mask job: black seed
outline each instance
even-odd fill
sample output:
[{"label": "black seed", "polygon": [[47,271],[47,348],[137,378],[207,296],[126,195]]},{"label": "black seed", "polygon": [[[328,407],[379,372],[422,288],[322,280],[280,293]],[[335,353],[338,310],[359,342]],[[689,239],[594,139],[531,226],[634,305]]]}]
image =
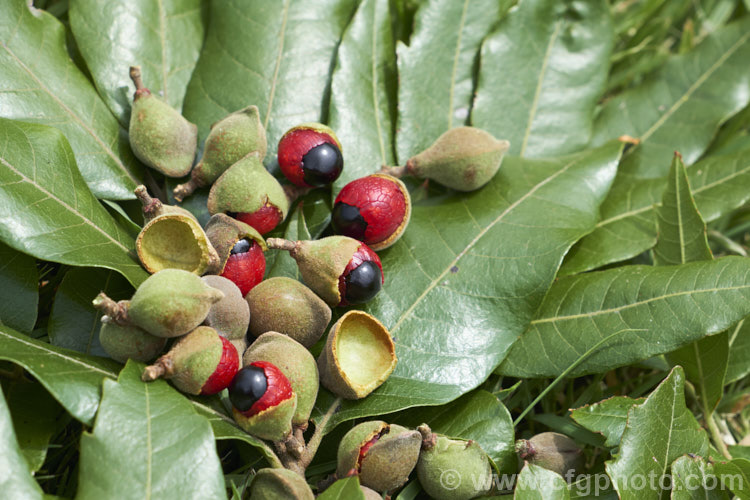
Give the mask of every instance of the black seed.
[{"label": "black seed", "polygon": [[238,241],[234,246],[230,252],[230,255],[239,254],[248,252],[252,244],[252,243],[249,239],[245,238]]},{"label": "black seed", "polygon": [[336,145],[328,143],[323,143],[309,150],[302,158],[302,167],[304,174],[304,179],[306,183],[312,186],[320,187],[328,185],[337,179],[343,168],[343,158],[339,149]]},{"label": "black seed", "polygon": [[232,381],[228,389],[229,393],[229,399],[234,407],[243,412],[249,410],[255,402],[259,400],[265,393],[267,389],[267,380],[263,368],[254,366],[247,366],[238,371]]},{"label": "black seed", "polygon": [[346,287],[345,298],[351,304],[365,303],[374,297],[380,291],[382,284],[382,275],[379,267],[373,261],[365,261],[349,273],[345,278]]},{"label": "black seed", "polygon": [[341,202],[335,204],[332,214],[332,225],[336,234],[344,235],[362,241],[364,238],[368,224],[361,215],[357,207]]}]

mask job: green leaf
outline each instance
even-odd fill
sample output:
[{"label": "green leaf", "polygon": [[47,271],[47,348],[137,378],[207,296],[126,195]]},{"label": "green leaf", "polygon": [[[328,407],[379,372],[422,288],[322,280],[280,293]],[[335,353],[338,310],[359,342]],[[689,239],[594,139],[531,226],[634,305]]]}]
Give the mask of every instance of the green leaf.
[{"label": "green leaf", "polygon": [[275,162],[278,141],[286,130],[303,122],[322,120],[330,71],[341,36],[358,3],[354,0],[287,0],[270,2],[266,0],[230,0],[211,3],[211,19],[202,53],[189,85],[183,109],[186,117],[198,125],[201,137],[205,137],[210,125],[232,112],[252,104],[259,106],[262,124],[266,127],[268,142],[267,162]]},{"label": "green leaf", "polygon": [[136,286],[148,276],[134,256],[134,239],[116,223],[89,190],[79,172],[70,145],[59,130],[47,126],[17,122],[0,118],[0,186],[13,186],[0,192],[0,239],[17,250],[45,260],[77,266],[96,266],[118,271]]},{"label": "green leaf", "polygon": [[579,424],[591,431],[602,434],[606,439],[605,446],[614,447],[619,444],[626,425],[628,412],[634,405],[643,403],[646,399],[642,398],[635,399],[624,396],[617,396],[572,410],[571,417]]},{"label": "green leaf", "polygon": [[453,127],[463,125],[467,122],[475,85],[474,81],[475,61],[482,40],[502,14],[513,2],[493,0],[428,0],[423,2],[416,14],[414,28],[408,47],[400,43],[397,47],[399,80],[398,101],[398,127],[397,138],[398,160],[402,165],[412,156],[427,148],[444,132]]},{"label": "green leaf", "polygon": [[694,385],[704,407],[707,411],[713,411],[718,405],[723,395],[724,380],[728,364],[729,353],[728,332],[724,331],[717,335],[703,338],[677,350],[667,356],[670,364],[683,366],[687,379]]},{"label": "green leaf", "polygon": [[127,128],[134,86],[129,77],[129,66],[142,65],[144,83],[152,92],[161,94],[165,101],[180,111],[189,80],[198,58],[203,41],[206,4],[198,0],[167,0],[155,2],[151,0],[120,0],[105,2],[94,0],[71,0],[68,18],[78,46],[100,94],[121,124]]},{"label": "green leaf", "polygon": [[556,473],[536,465],[526,463],[519,475],[515,489],[513,498],[519,500],[566,500],[570,498],[568,486],[563,477]]},{"label": "green leaf", "polygon": [[1,390],[0,393],[0,447],[3,451],[0,455],[0,488],[5,498],[22,499],[41,499],[42,495],[41,489],[29,472],[25,459],[19,448],[7,404]]},{"label": "green leaf", "polygon": [[613,41],[612,26],[609,5],[603,0],[585,2],[546,0],[526,0],[512,10],[482,46],[478,87],[471,118],[472,124],[510,142],[510,154],[528,157],[547,157],[579,151],[590,141],[594,108],[604,88]]},{"label": "green leaf", "polygon": [[35,377],[73,417],[87,425],[92,425],[99,404],[101,383],[104,378],[115,378],[120,365],[114,361],[81,354],[36,340],[4,326],[0,325],[0,359],[20,365]]},{"label": "green leaf", "polygon": [[[660,481],[663,476],[668,474],[670,465],[683,454],[691,453],[703,456],[708,450],[707,436],[685,404],[684,391],[684,375],[681,367],[675,367],[670,374],[652,393],[643,404],[634,406],[628,413],[628,420],[617,457],[605,463],[606,469],[614,484],[622,500],[630,500],[659,499],[661,495]],[[646,483],[651,477],[655,477],[655,487],[636,488],[639,481]]]},{"label": "green leaf", "polygon": [[93,268],[75,268],[67,272],[58,289],[47,324],[48,334],[53,345],[70,349],[86,354],[109,357],[102,347],[99,340],[102,313],[93,307],[92,300],[100,292],[104,292],[115,300],[129,299],[134,291],[127,281],[113,271]]},{"label": "green leaf", "polygon": [[40,384],[22,381],[5,385],[6,396],[19,446],[31,472],[37,472],[42,466],[46,458],[50,440],[57,428],[57,421],[62,417],[63,409]]},{"label": "green leaf", "polygon": [[537,377],[556,376],[574,363],[579,363],[570,375],[601,372],[668,352],[708,335],[721,332],[750,313],[750,259],[727,257],[713,261],[663,267],[629,266],[561,278],[550,289],[529,328],[514,345],[500,369],[500,373],[520,377]]},{"label": "green leaf", "polygon": [[512,473],[517,471],[517,460],[515,450],[515,436],[512,419],[506,407],[493,395],[487,391],[477,390],[463,396],[450,404],[435,408],[431,407],[412,411],[399,419],[399,423],[412,427],[427,423],[433,431],[450,437],[476,441],[494,462],[500,473]]},{"label": "green leaf", "polygon": [[[641,141],[624,156],[611,192],[601,209],[601,219],[596,230],[574,247],[566,262],[564,273],[581,272],[632,257],[653,245],[655,237],[651,207],[661,194],[669,160],[675,150],[679,151],[687,164],[693,164],[707,148],[719,125],[750,102],[750,71],[746,62],[750,57],[750,18],[730,25],[709,36],[692,52],[672,58],[643,84],[608,101],[596,120],[593,144],[624,135],[636,137]],[[707,222],[713,219],[703,209],[695,192],[698,207]],[[690,180],[695,190],[702,186]]]},{"label": "green leaf", "polygon": [[394,42],[391,27],[389,0],[364,0],[360,5],[351,23],[345,32],[339,48],[336,68],[333,73],[329,124],[335,131],[344,148],[345,167],[332,188],[334,197],[349,181],[374,173],[383,165],[393,165],[395,161],[393,139],[396,116],[397,81]]},{"label": "green leaf", "polygon": [[2,285],[0,289],[0,323],[25,333],[30,333],[33,329],[37,319],[37,311],[39,299],[39,280],[36,262],[34,258],[0,243],[0,281]]},{"label": "green leaf", "polygon": [[671,467],[672,487],[671,500],[717,500],[728,499],[727,494],[718,488],[719,480],[714,474],[712,465],[706,463],[702,457],[696,456],[683,456],[674,461]]},{"label": "green leaf", "polygon": [[91,84],[70,59],[65,47],[65,31],[63,25],[50,14],[28,6],[28,2],[16,0],[0,3],[0,67],[4,68],[0,76],[0,113],[2,117],[53,125],[65,134],[75,152],[84,179],[97,197],[112,199],[133,199],[133,188],[138,184],[142,169],[131,152],[127,137]]},{"label": "green leaf", "polygon": [[164,380],[145,383],[140,380],[143,365],[130,361],[121,372],[116,382],[111,380],[104,380],[101,404],[92,433],[85,432],[81,437],[81,455],[77,499],[99,499],[116,495],[120,498],[225,498],[224,479],[211,428],[206,419],[196,413],[194,407]]},{"label": "green leaf", "polygon": [[317,497],[318,500],[366,500],[360,487],[358,477],[354,476],[336,481],[336,482],[325,490],[322,494]]},{"label": "green leaf", "polygon": [[657,243],[654,249],[654,265],[673,265],[713,259],[706,235],[706,226],[697,208],[692,195],[685,167],[680,156],[675,153],[668,178],[668,183],[663,195],[661,207],[656,208],[658,237]]},{"label": "green leaf", "polygon": [[552,160],[530,160],[508,157],[492,182],[477,192],[428,199],[414,205],[409,228],[396,244],[380,254],[385,272],[385,282],[382,292],[364,307],[389,329],[395,340],[398,365],[389,380],[366,399],[355,402],[346,401],[332,420],[331,426],[348,419],[382,414],[416,406],[442,404],[453,400],[481,384],[505,356],[512,342],[524,331],[552,281],[562,258],[572,243],[593,227],[598,204],[606,192],[620,155],[620,145],[612,144],[576,155]]},{"label": "green leaf", "polygon": [[724,463],[718,463],[714,465],[714,470],[717,476],[719,476],[724,487],[732,491],[739,499],[744,500],[750,499],[750,460],[740,458]]},{"label": "green leaf", "polygon": [[725,379],[726,384],[739,380],[750,373],[750,322],[743,319],[734,328],[729,330],[729,359]]}]

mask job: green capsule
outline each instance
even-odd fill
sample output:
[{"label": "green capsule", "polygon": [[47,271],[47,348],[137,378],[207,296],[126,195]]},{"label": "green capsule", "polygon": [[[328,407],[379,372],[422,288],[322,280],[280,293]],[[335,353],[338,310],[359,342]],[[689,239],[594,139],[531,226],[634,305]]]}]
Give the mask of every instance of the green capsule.
[{"label": "green capsule", "polygon": [[111,321],[108,317],[104,315],[99,335],[101,346],[111,358],[124,364],[129,358],[141,362],[148,362],[152,360],[164,349],[167,339],[151,335],[135,325],[121,326]]},{"label": "green capsule", "polygon": [[250,487],[250,500],[313,500],[314,496],[310,487],[306,482],[304,477],[288,469],[277,469],[265,468],[257,472]]}]

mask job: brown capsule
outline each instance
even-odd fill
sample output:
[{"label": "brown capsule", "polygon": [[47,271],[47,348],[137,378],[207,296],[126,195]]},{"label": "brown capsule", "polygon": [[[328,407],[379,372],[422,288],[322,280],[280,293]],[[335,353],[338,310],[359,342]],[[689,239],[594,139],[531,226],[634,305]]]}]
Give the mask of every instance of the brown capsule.
[{"label": "brown capsule", "polygon": [[374,317],[362,311],[352,310],[346,313],[331,327],[326,344],[318,359],[318,365],[322,385],[339,396],[348,399],[360,399],[365,397],[385,382],[395,368],[397,362],[394,343],[388,330]]},{"label": "brown capsule", "polygon": [[565,477],[571,469],[575,473],[582,470],[584,465],[584,458],[582,450],[575,441],[565,435],[553,432],[545,432],[536,435],[528,440],[522,439],[517,441],[515,446],[519,459],[555,472]]},{"label": "brown capsule", "polygon": [[244,339],[247,332],[250,316],[249,308],[238,287],[231,281],[223,277],[214,275],[208,275],[201,278],[206,284],[222,292],[224,297],[212,305],[203,324],[217,330],[219,334],[230,340]]},{"label": "brown capsule", "polygon": [[321,338],[331,319],[331,308],[311,290],[297,280],[285,277],[273,277],[265,280],[251,290],[245,297],[251,313],[249,333],[256,337],[268,331],[275,331],[287,335],[309,349]]}]

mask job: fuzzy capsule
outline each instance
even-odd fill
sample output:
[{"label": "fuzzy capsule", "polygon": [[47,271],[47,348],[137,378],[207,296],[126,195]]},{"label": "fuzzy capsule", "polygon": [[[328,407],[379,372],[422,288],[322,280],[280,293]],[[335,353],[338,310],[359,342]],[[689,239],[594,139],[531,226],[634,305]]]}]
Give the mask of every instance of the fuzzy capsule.
[{"label": "fuzzy capsule", "polygon": [[[208,275],[201,278],[206,284],[220,291],[225,295],[222,299],[212,305],[203,324],[217,330],[219,334],[230,340],[244,339],[246,334],[250,318],[250,310],[239,289],[231,280],[220,276]],[[244,350],[238,351],[241,356]]]},{"label": "fuzzy capsule", "polygon": [[281,171],[290,182],[299,187],[321,187],[333,183],[339,176],[343,168],[342,146],[332,129],[320,123],[306,123],[288,130],[279,141],[278,149],[278,160]]},{"label": "fuzzy capsule", "polygon": [[214,272],[230,280],[237,285],[243,297],[263,280],[266,268],[266,260],[263,252],[268,249],[261,235],[253,228],[224,214],[215,214],[206,225],[206,232],[211,243],[217,251],[219,264],[214,268]]},{"label": "fuzzy capsule", "polygon": [[265,169],[257,152],[252,152],[231,166],[215,181],[210,190],[207,205],[210,214],[226,213],[255,228],[260,234],[264,234],[273,229],[286,218],[289,208],[289,201],[283,188],[273,176]]},{"label": "fuzzy capsule", "polygon": [[319,388],[319,373],[315,359],[305,347],[291,338],[278,332],[269,331],[258,337],[250,346],[243,355],[243,366],[247,366],[257,361],[265,361],[274,364],[288,379],[294,392],[297,396],[297,407],[294,413],[292,423],[299,426],[306,427],[317,397]]},{"label": "fuzzy capsule", "polygon": [[187,121],[182,115],[142,85],[140,66],[130,67],[130,75],[136,87],[129,125],[129,138],[131,147],[136,157],[148,166],[169,177],[181,177],[189,173],[194,160],[197,146],[197,126]]},{"label": "fuzzy capsule", "polygon": [[213,328],[200,326],[177,341],[169,352],[160,358],[152,365],[147,367],[142,376],[142,381],[152,381],[162,377],[170,380],[182,392],[195,395],[210,395],[218,393],[229,385],[238,370],[239,362],[239,356],[236,349],[228,340],[221,336]]},{"label": "fuzzy capsule", "polygon": [[178,185],[173,192],[176,200],[181,201],[194,192],[197,188],[209,185],[213,182],[232,165],[248,154],[258,151],[261,161],[266,154],[267,143],[265,130],[260,120],[258,108],[253,105],[233,113],[212,125],[206,140],[202,158],[192,170],[190,180],[186,183]]},{"label": "fuzzy capsule", "polygon": [[258,471],[255,476],[250,486],[250,500],[314,500],[314,495],[310,487],[302,476],[288,469],[276,469],[266,468]]},{"label": "fuzzy capsule", "polygon": [[245,297],[251,313],[250,320],[249,333],[256,337],[268,331],[275,331],[287,335],[307,348],[312,347],[322,336],[331,318],[331,308],[311,290],[297,280],[285,277],[274,277],[263,281],[249,292]]},{"label": "fuzzy capsule", "polygon": [[194,274],[187,271],[175,269],[165,269],[152,275],[143,282],[129,301],[115,302],[101,292],[93,301],[93,306],[102,311],[114,322],[122,326],[131,325],[137,326],[154,336],[167,338],[181,336],[191,331],[204,321],[212,305],[225,297],[222,292],[209,286]]},{"label": "fuzzy capsule", "polygon": [[418,461],[422,440],[421,433],[393,424],[390,425],[382,421],[367,421],[359,424],[346,433],[340,442],[337,455],[337,475],[342,478],[352,469],[357,471],[361,484],[380,492],[394,491],[405,483]]},{"label": "fuzzy capsule", "polygon": [[584,463],[584,457],[581,449],[574,440],[565,435],[553,432],[545,432],[536,435],[528,440],[522,439],[517,441],[515,446],[519,459],[555,472],[565,477],[571,470],[575,473],[583,469]]},{"label": "fuzzy capsule", "polygon": [[362,311],[352,310],[346,313],[331,327],[326,344],[317,361],[320,374],[321,384],[332,392],[346,399],[360,399],[365,397],[385,382],[397,365],[394,343],[388,330],[374,317]]},{"label": "fuzzy capsule", "polygon": [[480,188],[489,182],[497,172],[504,156],[510,145],[508,141],[495,139],[492,135],[480,129],[472,127],[458,127],[449,130],[443,134],[427,149],[408,160],[405,167],[384,168],[384,172],[399,177],[407,173],[416,177],[430,179],[458,191],[472,191]]},{"label": "fuzzy capsule", "polygon": [[347,184],[336,197],[332,213],[332,224],[335,232],[364,242],[374,250],[378,251],[388,248],[396,242],[404,232],[409,222],[411,211],[411,199],[405,185],[398,179],[390,175],[380,173],[357,179]]},{"label": "fuzzy capsule", "polygon": [[[487,493],[492,485],[492,468],[489,458],[483,449],[474,441],[467,441],[455,439],[432,433],[427,425],[421,425],[418,429],[422,435],[423,441],[422,450],[416,467],[418,479],[424,491],[437,500],[468,500],[479,497]],[[458,479],[454,482],[446,482],[446,474],[450,474],[449,478]]]},{"label": "fuzzy capsule", "polygon": [[129,359],[141,362],[148,362],[152,360],[164,349],[167,339],[151,335],[134,325],[122,326],[112,322],[105,315],[102,319],[102,324],[99,335],[101,345],[105,352],[113,359],[124,364]]},{"label": "fuzzy capsule", "polygon": [[297,263],[304,282],[320,297],[332,307],[365,302],[371,299],[379,292],[384,281],[380,259],[366,244],[345,236],[333,236],[315,240],[293,242],[277,238],[268,238],[267,243],[269,248],[287,250]]},{"label": "fuzzy capsule", "polygon": [[270,362],[262,361],[255,361],[239,370],[229,387],[229,397],[233,406],[232,410],[234,419],[243,430],[256,437],[276,442],[284,440],[292,432],[292,421],[297,405],[297,396],[292,389],[291,383],[280,369]]}]

